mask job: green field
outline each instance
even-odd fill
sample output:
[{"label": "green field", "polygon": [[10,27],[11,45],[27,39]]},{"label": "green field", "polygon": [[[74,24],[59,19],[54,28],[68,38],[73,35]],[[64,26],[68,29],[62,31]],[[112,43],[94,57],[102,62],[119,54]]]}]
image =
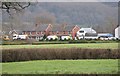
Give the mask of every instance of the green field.
[{"label": "green field", "polygon": [[35,61],[19,62],[3,63],[1,63],[3,68],[2,69],[2,73],[5,74],[84,74],[82,73],[87,74],[116,74],[118,71],[118,60],[108,59],[104,59],[106,60],[100,59],[102,60],[41,60]]},{"label": "green field", "polygon": [[[82,73],[87,74],[114,74],[118,72],[118,59],[99,59],[101,60],[96,59],[94,60],[42,60],[34,61],[18,62],[14,62],[8,63],[10,62],[4,63],[0,63],[1,64],[3,68],[2,69],[2,73],[5,74],[84,74]],[[1,46],[3,50],[4,49],[9,49],[26,48],[82,48],[99,49],[118,49],[118,43],[81,43],[79,44],[51,44],[35,45],[5,45]]]},{"label": "green field", "polygon": [[102,49],[118,49],[118,43],[82,43],[80,44],[51,44],[37,45],[2,45],[2,49],[7,49],[20,48],[88,48],[95,49],[93,48]]}]

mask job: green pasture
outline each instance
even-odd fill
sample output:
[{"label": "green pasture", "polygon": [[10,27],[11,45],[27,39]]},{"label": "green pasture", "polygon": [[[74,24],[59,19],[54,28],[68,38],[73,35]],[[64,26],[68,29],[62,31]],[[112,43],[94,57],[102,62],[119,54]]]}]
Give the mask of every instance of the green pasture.
[{"label": "green pasture", "polygon": [[118,71],[118,59],[102,59],[98,60],[41,60],[35,61],[19,62],[13,62],[5,63],[0,63],[1,64],[2,64],[2,73],[5,74],[116,74]]},{"label": "green pasture", "polygon": [[78,44],[50,44],[36,45],[3,45],[1,46],[3,50],[4,49],[9,49],[22,48],[86,48],[95,49],[93,48],[100,49],[118,49],[118,44],[120,43],[82,43]]}]

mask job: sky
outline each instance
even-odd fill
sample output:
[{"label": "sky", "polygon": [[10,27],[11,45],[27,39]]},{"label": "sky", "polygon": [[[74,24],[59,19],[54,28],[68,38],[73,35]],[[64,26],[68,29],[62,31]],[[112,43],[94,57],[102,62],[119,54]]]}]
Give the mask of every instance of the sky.
[{"label": "sky", "polygon": [[[120,0],[21,0],[18,2],[29,2],[27,1],[33,2],[37,2],[35,1],[40,2],[116,2],[120,1]],[[14,2],[18,0],[1,0],[4,1],[9,1]]]}]

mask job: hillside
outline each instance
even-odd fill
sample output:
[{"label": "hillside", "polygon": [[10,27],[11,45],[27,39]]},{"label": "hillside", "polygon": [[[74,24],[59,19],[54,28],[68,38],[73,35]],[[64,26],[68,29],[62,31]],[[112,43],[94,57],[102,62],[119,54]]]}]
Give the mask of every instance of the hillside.
[{"label": "hillside", "polygon": [[[100,30],[101,30],[106,32],[107,31],[105,30],[110,28],[110,30],[106,30],[109,32],[113,31],[113,29],[117,26],[118,12],[117,8],[117,4],[112,2],[111,3],[91,2],[71,2],[73,3],[69,2],[49,2],[51,3],[44,2],[41,2],[37,3],[36,5],[36,3],[28,8],[28,9],[25,10],[19,18],[18,21],[20,20],[20,21],[36,23],[46,23],[44,22],[51,23],[60,23],[60,24],[62,23],[78,25],[81,27],[91,27],[91,26],[95,28],[98,28],[99,26]],[[3,23],[4,21],[8,21],[8,16],[4,15],[5,14],[3,12],[4,17],[3,15]],[[107,28],[105,29],[103,30],[103,28]],[[42,21],[45,20],[47,21]]]}]

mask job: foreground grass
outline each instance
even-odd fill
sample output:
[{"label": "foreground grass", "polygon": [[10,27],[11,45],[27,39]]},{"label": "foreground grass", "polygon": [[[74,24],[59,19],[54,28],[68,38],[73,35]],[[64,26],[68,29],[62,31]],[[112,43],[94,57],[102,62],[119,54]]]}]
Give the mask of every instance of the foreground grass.
[{"label": "foreground grass", "polygon": [[83,43],[79,44],[51,44],[37,45],[2,45],[2,49],[8,49],[21,48],[75,48],[73,47],[80,48],[88,48],[95,49],[93,48],[102,49],[118,49],[118,43]]},{"label": "foreground grass", "polygon": [[47,60],[35,61],[19,62],[3,63],[1,63],[3,68],[2,71],[3,74],[84,74],[82,73],[87,74],[113,74],[117,73],[118,69],[118,60],[108,59],[102,60],[103,59],[99,60]]}]

